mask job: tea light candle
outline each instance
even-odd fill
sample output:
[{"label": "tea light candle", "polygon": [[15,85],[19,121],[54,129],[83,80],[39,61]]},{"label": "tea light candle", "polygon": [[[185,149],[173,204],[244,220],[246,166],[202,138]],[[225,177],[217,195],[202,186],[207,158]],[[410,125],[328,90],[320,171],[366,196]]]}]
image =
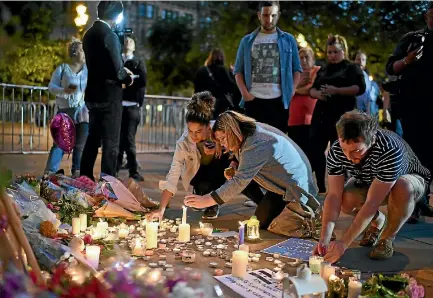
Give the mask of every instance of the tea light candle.
[{"label": "tea light candle", "polygon": [[79,234],[80,232],[81,227],[80,218],[78,217],[76,218],[72,218],[72,234]]},{"label": "tea light candle", "polygon": [[87,246],[86,249],[86,256],[85,256],[87,260],[93,268],[97,270],[99,265],[100,247],[98,246]]},{"label": "tea light candle", "polygon": [[119,238],[123,239],[127,237],[129,234],[129,230],[127,229],[120,229],[119,232]]},{"label": "tea light candle", "polygon": [[157,248],[157,239],[158,227],[158,223],[156,222],[148,222],[146,228],[146,248],[148,249]]},{"label": "tea light candle", "polygon": [[311,272],[315,274],[319,274],[321,270],[321,264],[323,261],[323,257],[317,256],[311,256],[309,259],[309,266],[311,270]]},{"label": "tea light candle", "polygon": [[240,245],[244,244],[244,238],[245,228],[245,224],[243,222],[239,222],[240,225],[239,230],[239,243]]},{"label": "tea light candle", "polygon": [[362,287],[362,283],[356,280],[350,280],[348,284],[348,298],[358,298],[361,293]]},{"label": "tea light candle", "polygon": [[186,206],[182,206],[183,210],[182,223],[183,224],[187,223],[186,222],[187,212],[187,208]]},{"label": "tea light candle", "polygon": [[206,237],[211,235],[213,231],[213,225],[208,223],[204,224],[200,222],[199,225],[200,223],[200,230],[203,236],[207,236]]},{"label": "tea light candle", "polygon": [[141,256],[143,253],[143,248],[141,243],[142,239],[140,238],[136,238],[135,241],[135,245],[133,251],[133,255],[136,255]]},{"label": "tea light candle", "polygon": [[239,250],[241,251],[245,251],[248,255],[249,251],[249,246],[246,244],[241,244],[240,246],[239,244]]},{"label": "tea light candle", "polygon": [[87,214],[81,214],[79,215],[80,221],[80,230],[82,231],[86,231],[87,227]]},{"label": "tea light candle", "polygon": [[246,275],[248,263],[248,253],[244,251],[238,250],[233,252],[232,259],[232,274],[234,277],[238,277],[242,278]]},{"label": "tea light candle", "polygon": [[328,285],[329,278],[331,275],[335,275],[336,269],[335,271],[335,267],[333,267],[331,263],[327,262],[322,262],[321,265],[321,272],[320,274],[321,276]]},{"label": "tea light candle", "polygon": [[288,274],[281,271],[279,271],[274,274],[273,275],[273,280],[274,280],[279,283],[286,277],[288,276]]},{"label": "tea light candle", "polygon": [[179,241],[182,242],[189,242],[190,240],[190,225],[186,223],[183,223],[179,225]]}]

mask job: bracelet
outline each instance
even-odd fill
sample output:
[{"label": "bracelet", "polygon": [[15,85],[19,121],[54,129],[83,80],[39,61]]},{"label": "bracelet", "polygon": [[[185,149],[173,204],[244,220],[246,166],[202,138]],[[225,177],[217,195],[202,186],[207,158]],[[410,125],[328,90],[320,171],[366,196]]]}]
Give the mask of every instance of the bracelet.
[{"label": "bracelet", "polygon": [[408,64],[406,61],[406,57],[402,59],[403,62],[406,67]]}]

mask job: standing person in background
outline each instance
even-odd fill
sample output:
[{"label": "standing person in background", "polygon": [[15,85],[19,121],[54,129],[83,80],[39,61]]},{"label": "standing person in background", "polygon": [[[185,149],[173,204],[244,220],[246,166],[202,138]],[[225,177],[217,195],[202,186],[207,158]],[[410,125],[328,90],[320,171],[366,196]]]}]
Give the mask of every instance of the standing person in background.
[{"label": "standing person in background", "polygon": [[234,72],[236,81],[243,98],[246,114],[260,122],[273,126],[284,132],[287,130],[288,110],[291,100],[299,83],[302,70],[298,52],[297,43],[293,35],[282,31],[276,26],[280,15],[280,7],[278,1],[263,1],[259,3],[257,15],[261,25],[258,29],[242,38],[238,49]]},{"label": "standing person in background", "polygon": [[100,1],[97,8],[98,18],[83,37],[83,45],[88,71],[88,83],[85,95],[86,104],[89,109],[89,133],[83,153],[81,163],[81,173],[94,181],[93,169],[100,145],[102,144],[101,172],[112,176],[116,176],[122,114],[122,99],[123,95],[122,84],[129,86],[133,84],[132,73],[124,69],[121,53],[121,48],[118,36],[111,30],[123,13],[123,6],[121,1]]},{"label": "standing person in background", "polygon": [[299,53],[300,59],[303,72],[301,76],[301,81],[297,88],[290,104],[288,126],[288,136],[308,155],[308,147],[311,121],[314,109],[317,100],[310,97],[308,93],[314,82],[316,75],[320,68],[320,66],[315,66],[315,58],[313,50],[310,47],[300,48]]},{"label": "standing person in background", "polygon": [[376,115],[378,111],[376,102],[379,94],[379,89],[377,83],[371,80],[368,73],[366,69],[367,57],[366,53],[362,51],[357,51],[354,62],[359,65],[363,72],[366,88],[365,92],[357,97],[357,109],[365,112],[370,115]]},{"label": "standing person in background", "polygon": [[208,91],[212,93],[216,99],[214,114],[213,119],[217,118],[220,113],[230,109],[237,109],[238,102],[235,97],[237,87],[232,74],[224,65],[224,52],[220,49],[213,49],[206,60],[205,65],[198,70],[194,83],[195,89],[195,93],[199,92]]},{"label": "standing person in background", "polygon": [[132,85],[130,86],[124,86],[123,93],[123,108],[121,126],[119,150],[118,154],[117,171],[119,171],[122,164],[123,156],[124,152],[126,152],[127,158],[127,162],[129,173],[129,177],[132,178],[138,182],[144,181],[143,177],[138,172],[138,164],[136,158],[136,144],[135,140],[136,136],[137,128],[140,122],[140,110],[144,100],[146,81],[146,70],[144,62],[137,58],[134,54],[136,47],[135,39],[131,36],[127,36],[124,40],[124,50],[123,52],[124,66],[137,76]]},{"label": "standing person in background", "polygon": [[[433,90],[431,86],[431,72],[433,68],[433,2],[429,2],[424,18],[427,26],[423,29],[405,34],[396,46],[395,50],[389,58],[386,66],[387,74],[399,76],[399,101],[401,101],[401,110],[402,124],[404,132],[403,137],[413,150],[424,166],[428,168],[431,173],[433,170],[433,159],[431,153],[431,147],[426,144],[425,140],[429,132],[433,131],[433,122],[431,119],[431,114],[433,110]],[[427,195],[423,200],[418,203],[411,218],[408,222],[413,223],[418,222],[420,215],[433,217],[433,207],[429,205],[428,199]],[[424,132],[425,137],[422,137],[423,133],[419,134],[421,128]]]},{"label": "standing person in background", "polygon": [[[77,40],[73,40],[68,47],[68,54],[70,58],[70,62],[60,64],[53,73],[49,86],[49,92],[56,95],[56,105],[58,108],[58,113],[66,113],[74,120],[76,132],[76,141],[72,156],[72,167],[71,172],[73,178],[79,177],[80,173],[80,162],[83,150],[88,134],[89,119],[88,112],[84,102],[84,92],[86,88],[88,72],[85,62],[85,58],[81,41]],[[50,174],[58,172],[64,152],[54,142],[46,164],[45,173]]]},{"label": "standing person in background", "polygon": [[326,47],[328,63],[320,69],[309,93],[310,97],[318,99],[314,111],[311,125],[310,144],[311,149],[310,154],[312,166],[315,173],[318,187],[320,193],[326,193],[325,178],[326,161],[325,152],[329,142],[332,144],[337,140],[337,134],[335,126],[340,117],[346,112],[353,110],[356,106],[356,96],[365,92],[365,83],[363,73],[359,66],[348,61],[348,49],[346,40],[343,36],[329,34]]}]

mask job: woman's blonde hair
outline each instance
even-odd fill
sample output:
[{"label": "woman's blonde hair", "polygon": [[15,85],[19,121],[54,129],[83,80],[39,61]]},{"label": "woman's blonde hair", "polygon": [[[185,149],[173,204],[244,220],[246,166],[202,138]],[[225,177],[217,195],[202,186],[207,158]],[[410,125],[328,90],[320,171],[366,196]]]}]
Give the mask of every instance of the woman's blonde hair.
[{"label": "woman's blonde hair", "polygon": [[256,129],[256,120],[254,119],[234,111],[226,111],[217,118],[213,127],[213,131],[214,133],[218,131],[224,132],[226,136],[228,147],[231,148],[235,145],[240,145],[246,138],[254,133]]},{"label": "woman's blonde hair", "polygon": [[328,36],[326,47],[334,45],[340,45],[342,49],[345,56],[344,59],[348,60],[349,58],[348,49],[348,45],[346,40],[343,36],[330,34]]},{"label": "woman's blonde hair", "polygon": [[312,48],[308,46],[304,47],[303,47],[299,49],[299,54],[304,53],[310,56],[314,59],[315,59],[315,54]]},{"label": "woman's blonde hair", "polygon": [[78,39],[73,37],[71,41],[71,42],[68,43],[68,56],[71,58],[75,56],[77,54],[78,48],[82,44],[81,40]]}]

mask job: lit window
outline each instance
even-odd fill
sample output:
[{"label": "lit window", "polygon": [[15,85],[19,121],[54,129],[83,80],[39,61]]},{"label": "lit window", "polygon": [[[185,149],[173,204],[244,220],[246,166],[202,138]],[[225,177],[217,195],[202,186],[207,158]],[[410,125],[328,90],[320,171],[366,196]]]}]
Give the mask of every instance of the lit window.
[{"label": "lit window", "polygon": [[148,19],[152,19],[154,15],[154,6],[152,5],[147,5],[146,16]]},{"label": "lit window", "polygon": [[162,10],[161,13],[161,17],[162,19],[166,19],[167,17],[167,11],[166,10]]},{"label": "lit window", "polygon": [[144,17],[146,12],[146,5],[141,3],[139,5],[139,15],[140,17]]}]

